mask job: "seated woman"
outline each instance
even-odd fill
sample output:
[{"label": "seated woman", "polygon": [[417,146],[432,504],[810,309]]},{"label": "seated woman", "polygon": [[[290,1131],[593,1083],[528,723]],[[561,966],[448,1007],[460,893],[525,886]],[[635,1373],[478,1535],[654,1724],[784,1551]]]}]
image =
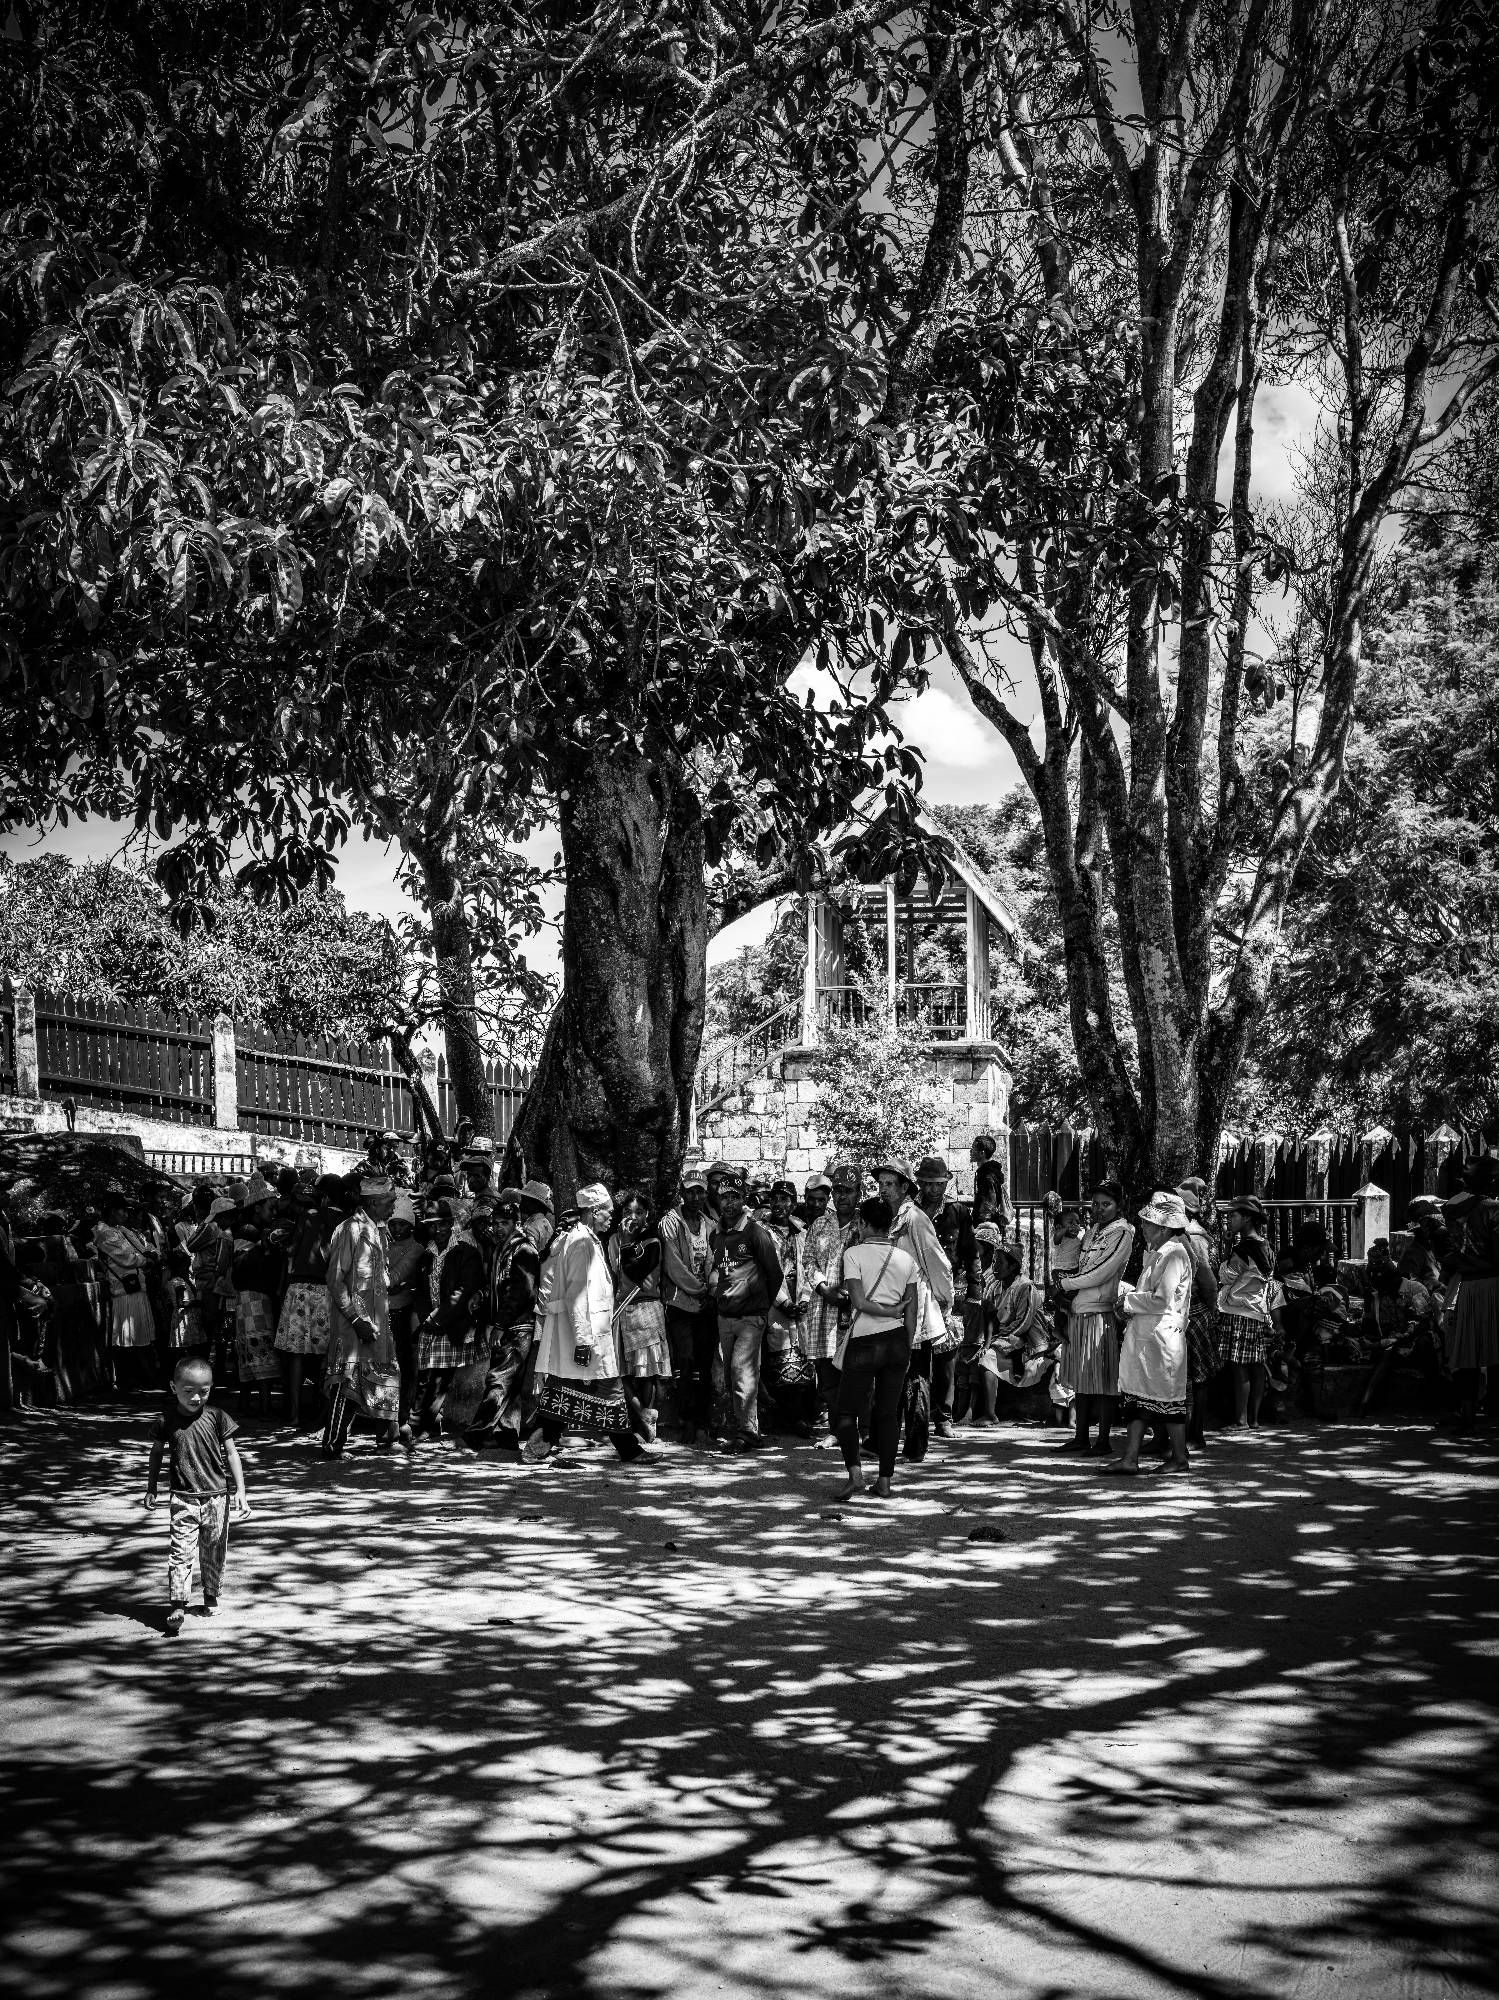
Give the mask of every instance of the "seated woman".
[{"label": "seated woman", "polygon": [[987,1248],[993,1259],[984,1287],[985,1330],[974,1373],[974,1424],[991,1428],[997,1421],[998,1394],[1003,1385],[1017,1392],[1041,1385],[1054,1365],[1061,1343],[1046,1307],[1044,1289],[1023,1275],[1019,1246],[996,1240],[988,1244],[981,1235],[994,1225],[980,1225],[981,1255]]}]

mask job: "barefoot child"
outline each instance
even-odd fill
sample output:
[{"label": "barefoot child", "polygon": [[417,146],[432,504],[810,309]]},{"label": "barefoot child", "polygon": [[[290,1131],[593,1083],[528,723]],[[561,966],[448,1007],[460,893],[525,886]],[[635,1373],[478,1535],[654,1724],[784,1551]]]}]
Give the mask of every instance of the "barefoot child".
[{"label": "barefoot child", "polygon": [[172,1379],[173,1401],[159,1423],[150,1454],[145,1507],[155,1509],[163,1457],[169,1458],[170,1500],[169,1608],[165,1630],[173,1636],[182,1629],[191,1588],[195,1545],[201,1562],[205,1612],[211,1613],[217,1603],[227,1552],[231,1478],[234,1489],[232,1512],[241,1520],[249,1515],[242,1464],[233,1439],[238,1426],[227,1412],[208,1406],[213,1383],[211,1366],[203,1357],[185,1354],[178,1359]]}]

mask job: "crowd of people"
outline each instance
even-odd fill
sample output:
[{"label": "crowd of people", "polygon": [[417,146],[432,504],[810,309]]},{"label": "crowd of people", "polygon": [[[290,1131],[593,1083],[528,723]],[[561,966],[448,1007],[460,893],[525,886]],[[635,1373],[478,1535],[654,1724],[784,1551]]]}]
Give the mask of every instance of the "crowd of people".
[{"label": "crowd of people", "polygon": [[387,1139],[373,1140],[364,1172],[318,1178],[299,1170],[194,1185],[170,1221],[108,1196],[87,1244],[109,1287],[109,1350],[119,1388],[168,1377],[173,1391],[153,1454],[148,1497],[153,1502],[164,1452],[173,1461],[173,1606],[197,1553],[216,1596],[231,1496],[246,1505],[232,1417],[208,1399],[215,1381],[238,1391],[240,1413],[305,1429],[314,1395],[324,1455],[341,1459],[358,1425],[380,1450],[454,1443],[543,1461],[571,1434],[607,1440],[622,1462],[648,1463],[670,1438],[693,1448],[752,1453],[778,1434],[841,1452],[845,1501],[867,1490],[888,1497],[900,1458],[919,1466],[933,1439],[998,1423],[999,1401],[1064,1429],[1060,1451],[1093,1457],[1114,1477],[1137,1476],[1147,1455],[1164,1475],[1186,1475],[1214,1423],[1255,1428],[1267,1404],[1330,1369],[1355,1373],[1367,1408],[1398,1363],[1451,1378],[1458,1424],[1475,1422],[1489,1371],[1499,1369],[1499,1157],[1474,1155],[1455,1199],[1417,1199],[1397,1250],[1379,1240],[1358,1267],[1339,1262],[1315,1208],[1276,1251],[1264,1205],[1252,1192],[1215,1201],[1201,1179],[1156,1189],[1132,1211],[1117,1180],[1099,1180],[1085,1204],[1046,1197],[1043,1242],[1013,1229],[992,1138],[973,1145],[973,1198],[958,1202],[943,1158],[844,1163],[797,1186],[722,1163],[687,1167],[673,1202],[657,1216],[644,1192],[586,1184],[561,1214],[545,1182],[495,1187],[492,1150],[479,1141],[428,1159],[411,1186]]}]

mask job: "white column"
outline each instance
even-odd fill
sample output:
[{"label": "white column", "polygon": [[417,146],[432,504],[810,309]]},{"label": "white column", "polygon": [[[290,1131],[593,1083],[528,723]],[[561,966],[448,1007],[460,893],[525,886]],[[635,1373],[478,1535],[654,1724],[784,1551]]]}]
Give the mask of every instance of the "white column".
[{"label": "white column", "polygon": [[16,1094],[20,1099],[39,1100],[41,1095],[35,999],[29,988],[18,984],[13,990],[16,1069]]},{"label": "white column", "polygon": [[214,1123],[217,1130],[233,1130],[238,1128],[237,1080],[237,1054],[234,1022],[226,1015],[220,1014],[213,1020],[212,1047],[214,1066]]},{"label": "white column", "polygon": [[815,1046],[819,1040],[817,980],[818,945],[818,898],[809,894],[806,899],[806,961],[804,977],[802,1040],[804,1046]]},{"label": "white column", "polygon": [[890,876],[885,883],[886,920],[887,982],[887,1004],[892,1023],[896,1012],[897,978],[897,932],[896,893],[894,879]]}]

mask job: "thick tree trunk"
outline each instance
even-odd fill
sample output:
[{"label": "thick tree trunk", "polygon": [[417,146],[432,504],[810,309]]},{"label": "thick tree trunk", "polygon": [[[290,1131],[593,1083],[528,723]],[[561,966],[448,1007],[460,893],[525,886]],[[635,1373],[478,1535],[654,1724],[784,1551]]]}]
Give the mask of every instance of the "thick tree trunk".
[{"label": "thick tree trunk", "polygon": [[547,1033],[537,1073],[512,1132],[506,1167],[512,1180],[523,1171],[550,1180],[561,1205],[587,1180],[642,1187],[658,1205],[671,1196],[685,1142],[705,1009],[707,916],[703,838],[697,801],[675,763],[612,749],[597,754],[561,801],[561,830],[566,879],[562,942],[563,993]]},{"label": "thick tree trunk", "polygon": [[471,942],[462,897],[462,886],[450,856],[437,846],[412,848],[422,874],[431,929],[449,1076],[459,1116],[471,1119],[477,1134],[493,1137],[494,1119],[479,1033]]}]

